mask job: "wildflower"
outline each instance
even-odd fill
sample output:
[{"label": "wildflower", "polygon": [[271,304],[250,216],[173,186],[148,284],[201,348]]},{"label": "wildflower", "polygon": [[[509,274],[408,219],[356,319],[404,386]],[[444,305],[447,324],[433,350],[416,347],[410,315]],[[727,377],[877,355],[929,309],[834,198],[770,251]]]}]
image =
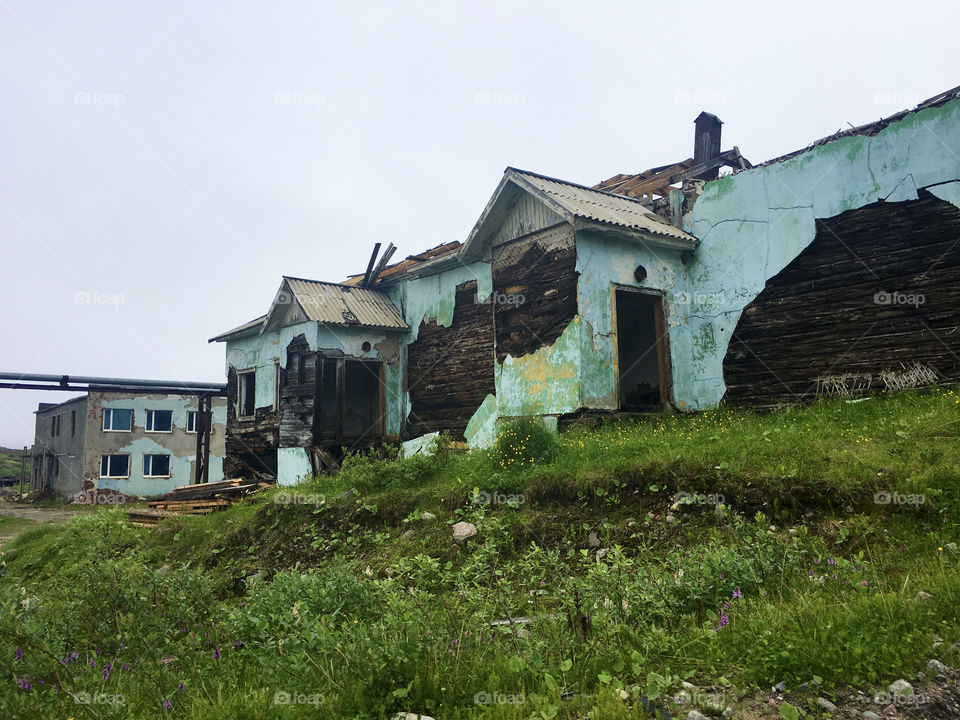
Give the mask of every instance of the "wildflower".
[{"label": "wildflower", "polygon": [[182,694],[184,692],[185,688],[184,683],[179,683],[177,687],[177,692]]},{"label": "wildflower", "polygon": [[213,652],[213,656],[214,660],[219,660],[220,658],[220,650],[219,648],[215,648]]},{"label": "wildflower", "polygon": [[237,649],[242,648],[244,645],[243,641],[239,640],[237,640],[234,644],[234,648]]},{"label": "wildflower", "polygon": [[729,624],[729,618],[726,613],[722,613],[720,617],[719,624],[715,629],[718,631],[722,628]]},{"label": "wildflower", "polygon": [[169,710],[172,708],[172,704],[170,700],[169,699],[165,699],[162,704],[162,707],[167,710]]},{"label": "wildflower", "polygon": [[729,609],[730,605],[731,604],[727,601],[723,601],[722,605],[723,605],[724,608]]},{"label": "wildflower", "polygon": [[828,561],[828,565],[833,565],[833,566],[837,565],[837,563],[835,559],[833,558],[829,558]]},{"label": "wildflower", "polygon": [[71,653],[69,657],[71,660],[75,660],[79,658],[79,654],[76,650]]},{"label": "wildflower", "polygon": [[901,545],[899,549],[899,550],[901,553],[906,551],[906,549],[905,545]]},{"label": "wildflower", "polygon": [[122,664],[121,665],[121,669],[125,671],[129,671],[130,668],[124,663]]},{"label": "wildflower", "polygon": [[860,583],[860,585],[865,587],[869,585],[868,581],[864,580],[863,579]]},{"label": "wildflower", "polygon": [[732,597],[735,599],[738,599],[742,597],[742,594],[738,586],[735,586]]},{"label": "wildflower", "polygon": [[94,658],[91,658],[88,663],[91,668],[95,667],[96,661]]},{"label": "wildflower", "polygon": [[17,684],[19,689],[27,691],[34,689],[27,677],[17,678]]},{"label": "wildflower", "polygon": [[23,657],[23,652],[21,648],[17,648],[15,651],[14,656],[14,660],[21,660]]}]

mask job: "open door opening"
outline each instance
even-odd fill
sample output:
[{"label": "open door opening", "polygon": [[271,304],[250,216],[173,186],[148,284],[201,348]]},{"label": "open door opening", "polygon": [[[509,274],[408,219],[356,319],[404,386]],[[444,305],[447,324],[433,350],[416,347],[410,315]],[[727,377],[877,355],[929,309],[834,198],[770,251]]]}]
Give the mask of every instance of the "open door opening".
[{"label": "open door opening", "polygon": [[338,448],[342,445],[353,447],[364,447],[373,445],[382,440],[383,428],[382,408],[383,396],[382,362],[335,358],[324,358],[318,365],[319,372],[315,418],[315,438],[318,445]]},{"label": "open door opening", "polygon": [[638,411],[658,409],[669,403],[669,376],[667,370],[666,340],[662,301],[659,296],[629,291],[617,290],[615,294],[617,353],[618,357],[617,374],[620,409]]}]

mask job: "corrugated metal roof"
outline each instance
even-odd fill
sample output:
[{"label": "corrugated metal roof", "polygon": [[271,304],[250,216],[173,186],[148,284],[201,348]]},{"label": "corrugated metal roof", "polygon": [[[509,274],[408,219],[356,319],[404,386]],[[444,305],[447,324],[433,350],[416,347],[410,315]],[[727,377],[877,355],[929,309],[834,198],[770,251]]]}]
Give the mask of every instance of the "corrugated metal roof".
[{"label": "corrugated metal roof", "polygon": [[698,242],[694,237],[673,226],[667,221],[644,207],[640,201],[556,179],[508,167],[508,171],[547,195],[576,217],[615,225],[683,241]]},{"label": "corrugated metal roof", "polygon": [[361,326],[405,330],[409,327],[396,307],[385,293],[367,288],[288,277],[283,278],[296,299],[310,320],[326,324],[353,327]]},{"label": "corrugated metal roof", "polygon": [[267,316],[263,315],[251,321],[211,338],[208,342],[217,342],[226,340],[232,337],[241,335],[249,332],[258,331],[265,321]]}]

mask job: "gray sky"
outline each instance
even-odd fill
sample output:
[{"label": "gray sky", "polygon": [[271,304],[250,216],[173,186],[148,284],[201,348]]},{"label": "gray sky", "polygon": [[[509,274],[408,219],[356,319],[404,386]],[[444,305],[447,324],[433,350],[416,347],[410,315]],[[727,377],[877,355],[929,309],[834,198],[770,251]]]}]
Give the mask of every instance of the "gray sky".
[{"label": "gray sky", "polygon": [[[735,145],[754,163],[791,151],[847,125],[876,120],[960,83],[955,34],[959,12],[953,2],[801,3],[782,11],[777,3],[728,3],[408,2],[42,2],[0,0],[0,92],[4,109],[0,137],[0,302],[3,308],[0,370],[193,380],[222,380],[224,346],[206,339],[265,312],[284,274],[335,281],[363,270],[375,240],[398,245],[397,259],[444,242],[465,239],[508,164],[584,184],[692,156],[693,118],[704,108],[724,119],[723,150]],[[0,390],[0,445],[18,447],[32,442],[35,405],[67,397],[52,393]]]}]

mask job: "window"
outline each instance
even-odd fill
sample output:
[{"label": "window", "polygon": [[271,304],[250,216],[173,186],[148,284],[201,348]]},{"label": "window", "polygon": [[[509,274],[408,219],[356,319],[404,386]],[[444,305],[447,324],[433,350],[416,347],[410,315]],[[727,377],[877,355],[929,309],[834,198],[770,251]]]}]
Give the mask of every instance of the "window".
[{"label": "window", "polygon": [[56,436],[56,417],[51,415],[50,434],[51,438]]},{"label": "window", "polygon": [[71,411],[70,418],[71,416],[71,437],[75,436],[76,432],[76,410]]},{"label": "window", "polygon": [[186,429],[186,433],[197,433],[197,423],[198,411],[194,410],[187,410]]},{"label": "window", "polygon": [[170,477],[170,455],[166,454],[149,454],[143,456],[143,473],[144,477]]},{"label": "window", "polygon": [[172,410],[146,410],[146,431],[151,432],[172,432]]},{"label": "window", "polygon": [[131,431],[132,427],[132,420],[133,413],[132,409],[104,409],[103,418],[103,431]]},{"label": "window", "polygon": [[100,477],[105,478],[124,478],[129,477],[129,455],[123,454],[116,454],[112,455],[101,455],[101,466]]},{"label": "window", "polygon": [[54,477],[59,477],[60,463],[59,456],[54,456]]},{"label": "window", "polygon": [[238,374],[238,415],[243,418],[252,418],[255,414],[255,395],[256,379],[255,370],[250,370]]}]

